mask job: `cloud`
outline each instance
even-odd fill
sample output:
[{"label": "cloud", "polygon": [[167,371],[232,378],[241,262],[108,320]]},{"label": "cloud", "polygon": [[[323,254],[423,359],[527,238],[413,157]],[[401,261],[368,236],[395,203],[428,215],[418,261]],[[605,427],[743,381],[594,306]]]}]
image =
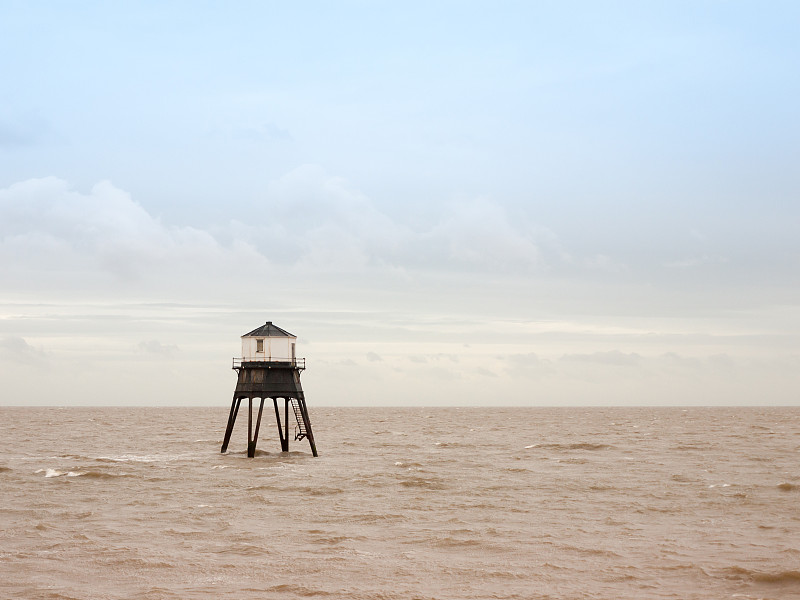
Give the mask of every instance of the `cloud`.
[{"label": "cloud", "polygon": [[609,255],[590,253],[580,257],[564,248],[556,234],[509,212],[500,202],[483,197],[450,203],[421,222],[390,215],[344,178],[329,175],[320,166],[304,165],[271,182],[248,220],[217,223],[205,229],[165,223],[127,193],[104,180],[85,192],[76,190],[63,180],[53,177],[23,181],[0,191],[0,261],[7,289],[32,290],[101,290],[111,295],[119,285],[128,293],[185,299],[200,296],[217,299],[240,293],[254,294],[275,293],[308,281],[353,276],[348,282],[374,288],[377,274],[412,286],[421,277],[447,274],[455,284],[477,275],[515,277],[517,282],[565,279],[580,281],[582,274],[615,272],[631,276],[624,266]]},{"label": "cloud", "polygon": [[508,371],[512,376],[519,377],[523,377],[536,378],[554,373],[555,371],[550,360],[541,358],[534,352],[523,354],[514,354],[506,357],[505,361],[508,365]]},{"label": "cloud", "polygon": [[312,268],[361,269],[373,267],[394,267],[437,271],[443,269],[497,271],[543,267],[544,262],[533,233],[513,223],[502,206],[486,199],[471,199],[449,205],[434,223],[412,227],[385,214],[364,194],[350,185],[345,178],[330,176],[317,165],[304,165],[293,170],[269,185],[257,218],[248,223],[234,222],[235,236],[256,247],[271,260],[288,264],[298,264]]},{"label": "cloud", "polygon": [[481,273],[523,275],[542,272],[572,260],[553,233],[512,218],[502,205],[483,197],[450,204],[426,222],[409,224],[380,210],[372,200],[341,177],[332,176],[316,165],[304,165],[271,182],[249,220],[217,223],[207,229],[166,223],[108,180],[97,183],[87,192],[77,190],[64,180],[52,176],[20,182],[0,191],[0,262],[11,288],[45,290],[103,290],[112,295],[117,285],[146,296],[154,291],[183,299],[203,294],[218,298],[242,290],[276,290],[275,281],[285,285],[320,274],[326,277],[353,274],[368,286],[378,272],[413,283],[413,275],[447,273],[456,277]]},{"label": "cloud", "polygon": [[665,268],[678,269],[682,269],[698,267],[703,265],[724,264],[729,261],[723,257],[714,257],[706,254],[701,256],[688,258],[681,260],[668,261],[664,263]]},{"label": "cloud", "polygon": [[7,274],[16,274],[18,283],[24,285],[37,277],[51,289],[66,281],[74,287],[91,281],[145,281],[154,279],[185,281],[202,273],[209,276],[232,269],[243,262],[264,261],[263,257],[244,244],[237,243],[225,248],[208,232],[190,227],[167,226],[152,216],[126,193],[107,182],[99,182],[87,193],[76,192],[64,180],[49,177],[21,182],[0,191],[0,262]]},{"label": "cloud", "polygon": [[461,358],[456,354],[450,354],[440,353],[431,357],[435,360],[447,360],[453,363],[459,363]]},{"label": "cloud", "polygon": [[175,345],[165,345],[157,340],[151,340],[147,341],[143,341],[138,344],[138,349],[142,352],[162,356],[170,356],[179,351],[179,348]]},{"label": "cloud", "polygon": [[438,255],[440,260],[459,265],[489,269],[504,269],[518,267],[525,269],[544,266],[541,253],[531,234],[520,229],[512,224],[504,208],[485,199],[473,199],[450,207],[448,216],[431,230],[419,236],[422,248],[433,256]]},{"label": "cloud", "polygon": [[408,239],[409,233],[376,208],[366,196],[350,186],[344,178],[328,176],[323,169],[314,165],[302,165],[269,184],[262,206],[255,211],[255,218],[247,223],[236,222],[232,224],[235,237],[246,241],[259,249],[261,253],[278,263],[300,265],[311,268],[334,268],[342,270],[360,269],[366,266],[389,263],[395,249]]},{"label": "cloud", "polygon": [[624,353],[617,350],[612,351],[598,352],[590,354],[566,354],[561,357],[560,361],[587,363],[612,366],[639,366],[642,362],[642,358],[639,354],[633,353]]},{"label": "cloud", "polygon": [[487,369],[483,367],[477,367],[473,369],[473,373],[486,377],[496,378],[500,377],[496,373]]},{"label": "cloud", "polygon": [[35,364],[44,360],[47,356],[40,350],[38,350],[29,344],[24,338],[17,336],[7,336],[0,339],[0,358],[4,361],[26,364]]},{"label": "cloud", "polygon": [[624,264],[614,260],[609,256],[602,254],[597,254],[584,260],[584,265],[588,268],[594,270],[602,271],[610,273],[625,273],[628,267]]},{"label": "cloud", "polygon": [[383,361],[382,357],[376,353],[371,351],[366,354],[366,356],[367,360],[371,362],[379,362]]},{"label": "cloud", "polygon": [[422,380],[426,379],[450,382],[462,379],[462,374],[460,370],[448,369],[440,367],[426,367],[414,371],[416,377],[417,372]]}]

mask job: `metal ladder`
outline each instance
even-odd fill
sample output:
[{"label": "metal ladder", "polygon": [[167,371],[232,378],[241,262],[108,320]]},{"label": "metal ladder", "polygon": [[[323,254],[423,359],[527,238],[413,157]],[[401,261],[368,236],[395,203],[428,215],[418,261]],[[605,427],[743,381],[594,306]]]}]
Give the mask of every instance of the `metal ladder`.
[{"label": "metal ladder", "polygon": [[305,421],[299,403],[296,398],[291,398],[291,404],[296,418],[297,424],[295,428],[295,441],[304,439],[307,435]]}]

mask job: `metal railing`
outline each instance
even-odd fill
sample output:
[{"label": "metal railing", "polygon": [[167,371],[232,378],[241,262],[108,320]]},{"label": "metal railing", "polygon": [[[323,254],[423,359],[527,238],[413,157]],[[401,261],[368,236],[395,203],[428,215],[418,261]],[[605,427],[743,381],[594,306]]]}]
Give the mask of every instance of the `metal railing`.
[{"label": "metal railing", "polygon": [[237,370],[241,368],[253,367],[284,368],[291,368],[301,370],[305,370],[305,358],[301,358],[278,360],[263,358],[252,359],[248,358],[238,358],[234,357],[232,360],[232,369]]}]

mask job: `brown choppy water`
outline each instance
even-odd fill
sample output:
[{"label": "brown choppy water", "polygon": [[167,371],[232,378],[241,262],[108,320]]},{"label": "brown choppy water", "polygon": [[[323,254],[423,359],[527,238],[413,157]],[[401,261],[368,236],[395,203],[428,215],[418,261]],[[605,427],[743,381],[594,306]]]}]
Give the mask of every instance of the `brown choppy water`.
[{"label": "brown choppy water", "polygon": [[310,405],[320,457],[312,459],[307,444],[295,443],[290,454],[281,455],[273,422],[263,425],[258,457],[245,458],[245,422],[240,416],[228,455],[219,455],[227,408],[0,408],[0,597],[34,599],[346,598],[351,599],[579,599],[800,598],[800,408],[541,408],[537,409],[319,408]]}]

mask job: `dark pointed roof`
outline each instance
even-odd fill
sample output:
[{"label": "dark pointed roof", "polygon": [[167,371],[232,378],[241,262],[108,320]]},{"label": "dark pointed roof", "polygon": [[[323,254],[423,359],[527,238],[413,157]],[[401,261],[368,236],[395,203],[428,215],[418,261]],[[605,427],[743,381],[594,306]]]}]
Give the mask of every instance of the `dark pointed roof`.
[{"label": "dark pointed roof", "polygon": [[268,320],[265,324],[242,336],[243,337],[297,337],[292,334],[275,325]]}]

